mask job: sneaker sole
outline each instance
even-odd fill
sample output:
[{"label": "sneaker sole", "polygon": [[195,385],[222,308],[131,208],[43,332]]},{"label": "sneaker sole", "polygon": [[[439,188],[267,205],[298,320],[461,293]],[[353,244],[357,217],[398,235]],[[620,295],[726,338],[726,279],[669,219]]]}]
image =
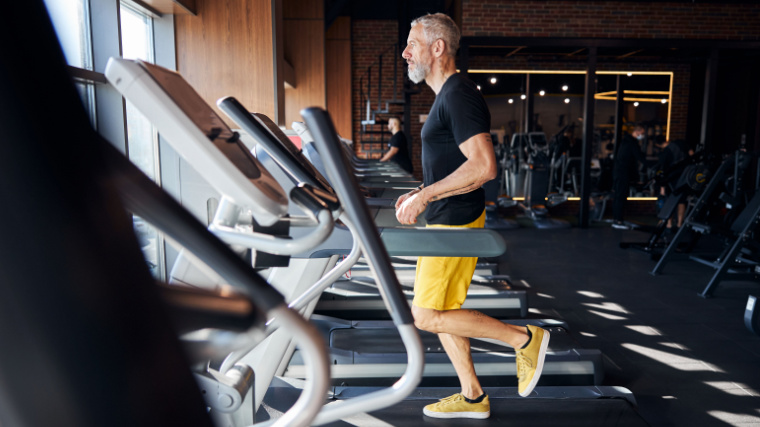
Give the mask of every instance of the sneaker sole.
[{"label": "sneaker sole", "polygon": [[544,332],[539,353],[539,361],[532,379],[525,390],[519,393],[520,396],[525,397],[531,394],[541,376],[544,365],[545,357],[548,345],[550,339],[550,335],[548,331]]},{"label": "sneaker sole", "polygon": [[438,412],[428,411],[427,409],[423,409],[424,415],[434,418],[440,418],[447,419],[458,418],[481,419],[486,419],[490,417],[490,412]]}]

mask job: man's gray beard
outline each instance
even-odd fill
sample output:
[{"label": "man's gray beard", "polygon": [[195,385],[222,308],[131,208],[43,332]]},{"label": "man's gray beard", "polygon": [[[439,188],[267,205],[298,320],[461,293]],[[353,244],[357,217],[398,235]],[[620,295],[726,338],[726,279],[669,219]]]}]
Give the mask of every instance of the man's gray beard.
[{"label": "man's gray beard", "polygon": [[408,75],[410,79],[416,84],[422,82],[430,71],[430,67],[419,63],[417,63],[414,69],[408,67]]}]

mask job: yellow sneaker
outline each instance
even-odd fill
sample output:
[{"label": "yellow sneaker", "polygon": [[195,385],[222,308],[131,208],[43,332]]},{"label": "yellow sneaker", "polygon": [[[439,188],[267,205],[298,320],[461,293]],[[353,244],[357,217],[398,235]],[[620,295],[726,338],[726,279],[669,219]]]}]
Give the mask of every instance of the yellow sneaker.
[{"label": "yellow sneaker", "polygon": [[490,417],[490,403],[487,394],[480,403],[468,403],[460,392],[456,394],[440,400],[439,402],[425,406],[423,411],[424,415],[435,418],[461,418],[484,419]]},{"label": "yellow sneaker", "polygon": [[526,397],[533,391],[541,375],[550,337],[549,332],[541,328],[528,324],[528,328],[532,334],[531,341],[527,348],[516,350],[516,358],[518,382],[518,391],[521,396]]}]

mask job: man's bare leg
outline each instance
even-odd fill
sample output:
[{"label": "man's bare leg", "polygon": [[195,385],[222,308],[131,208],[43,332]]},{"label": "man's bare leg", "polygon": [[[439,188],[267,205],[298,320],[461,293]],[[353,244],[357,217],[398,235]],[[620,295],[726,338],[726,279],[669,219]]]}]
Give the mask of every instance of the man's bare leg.
[{"label": "man's bare leg", "polygon": [[483,390],[476,375],[472,359],[469,338],[453,335],[446,333],[439,333],[438,336],[447,354],[453,365],[459,379],[462,389],[462,395],[470,399],[476,399],[483,394]]},{"label": "man's bare leg", "polygon": [[525,327],[506,324],[477,311],[461,309],[442,311],[424,308],[413,305],[412,310],[416,327],[429,332],[439,334],[443,333],[463,337],[498,339],[518,350],[528,342],[528,335]]}]

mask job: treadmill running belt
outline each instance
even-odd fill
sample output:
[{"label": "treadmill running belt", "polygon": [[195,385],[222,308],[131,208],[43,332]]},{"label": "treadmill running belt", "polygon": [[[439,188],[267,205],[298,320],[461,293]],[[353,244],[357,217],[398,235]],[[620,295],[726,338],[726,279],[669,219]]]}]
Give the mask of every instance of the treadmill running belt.
[{"label": "treadmill running belt", "polygon": [[418,425],[421,421],[427,425],[460,427],[464,425],[491,426],[541,426],[554,427],[558,426],[601,427],[615,426],[622,427],[643,427],[649,425],[636,411],[630,403],[623,399],[550,399],[530,398],[498,399],[491,399],[491,415],[489,419],[483,420],[457,419],[436,419],[423,416],[422,411],[424,406],[435,401],[407,400],[388,408],[366,414],[360,420],[358,415],[339,422],[325,424],[331,427],[342,427],[358,425],[369,427]]}]

